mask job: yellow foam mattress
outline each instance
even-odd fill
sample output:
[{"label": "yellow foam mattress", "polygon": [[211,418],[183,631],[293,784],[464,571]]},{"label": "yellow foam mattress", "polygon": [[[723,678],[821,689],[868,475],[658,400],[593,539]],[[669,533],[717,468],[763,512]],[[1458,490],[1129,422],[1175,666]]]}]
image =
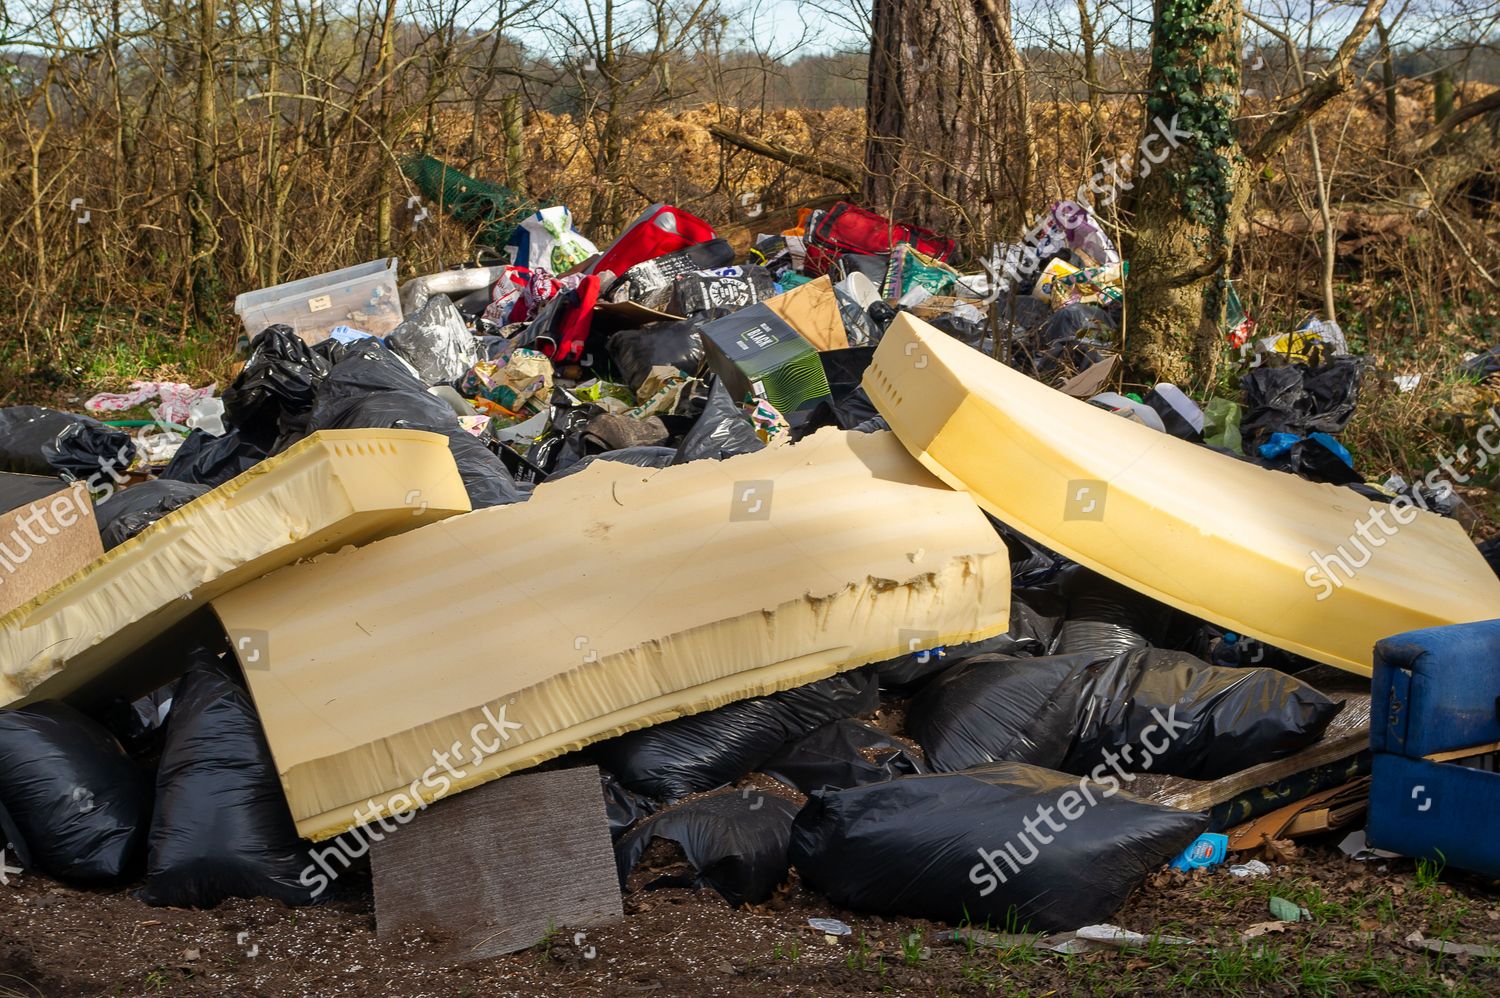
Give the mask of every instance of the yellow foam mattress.
[{"label": "yellow foam mattress", "polygon": [[1009,563],[1004,544],[973,502],[924,471],[890,433],[858,434],[826,429],[801,442],[719,462],[702,461],[654,471],[605,461],[538,490],[528,503],[472,512],[387,540],[281,570],[213,603],[240,656],[299,832],[315,841],[382,816],[409,814],[431,801],[622,732],[812,681],[905,651],[991,636],[1008,627]]},{"label": "yellow foam mattress", "polygon": [[0,619],[0,705],[17,706],[37,700],[64,698],[100,678],[127,697],[143,692],[128,674],[106,675],[112,667],[214,598],[268,572],[311,555],[396,534],[471,509],[445,436],[421,431],[390,429],[327,430],[313,435],[170,514],[61,583]]},{"label": "yellow foam mattress", "polygon": [[1459,524],[1408,505],[1396,509],[1343,488],[1261,468],[1110,414],[1032,380],[904,313],[891,325],[862,384],[899,438],[923,465],[952,487],[965,490],[990,514],[1031,538],[1135,590],[1224,627],[1358,674],[1370,675],[1373,644],[1384,636],[1425,627],[1500,617],[1500,584]]}]

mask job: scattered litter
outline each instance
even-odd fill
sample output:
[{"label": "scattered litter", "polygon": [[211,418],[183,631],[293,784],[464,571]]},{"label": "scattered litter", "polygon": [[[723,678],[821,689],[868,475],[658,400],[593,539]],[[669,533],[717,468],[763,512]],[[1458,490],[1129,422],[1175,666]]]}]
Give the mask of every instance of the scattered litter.
[{"label": "scattered litter", "polygon": [[1339,849],[1343,854],[1356,861],[1365,862],[1376,859],[1397,859],[1401,854],[1375,848],[1368,845],[1364,828],[1350,833],[1339,842]]},{"label": "scattered litter", "polygon": [[[476,264],[398,280],[390,257],[238,295],[248,356],[227,389],[145,380],[81,403],[92,414],[156,404],[152,420],[112,421],[30,405],[0,409],[0,470],[42,479],[11,483],[1,528],[18,544],[32,497],[94,494],[86,544],[71,552],[31,531],[23,557],[3,545],[0,712],[0,825],[26,867],[82,883],[122,883],[145,872],[145,902],[206,907],[237,896],[312,902],[309,839],[348,843],[375,820],[415,820],[437,798],[530,766],[596,762],[617,875],[629,890],[711,888],[730,904],[779,906],[796,889],[859,913],[1033,928],[1043,933],[941,932],[943,943],[1078,954],[1200,944],[1108,923],[1140,884],[1226,864],[1230,852],[1284,862],[1296,839],[1357,823],[1373,798],[1361,774],[1310,763],[1346,704],[1304,670],[1312,660],[1367,677],[1372,646],[1392,630],[1492,617],[1500,583],[1457,522],[1463,502],[1391,475],[1381,487],[1340,435],[1354,417],[1367,368],[1332,320],[1262,330],[1228,284],[1225,342],[1242,353],[1238,389],[1198,398],[1174,383],[1135,384],[1121,346],[1130,265],[1087,205],[1062,200],[980,266],[955,238],[847,201],[802,209],[789,227],[731,241],[681,207],[654,203],[606,242],[576,231],[573,213],[415,154],[401,161],[407,179],[479,241]],[[1242,779],[1251,793],[1285,764],[1263,808],[1171,807],[1145,800],[1147,783]],[[1408,501],[1424,509],[1381,543],[1382,569],[1330,578],[1361,517]],[[463,783],[433,792],[430,749],[484,718],[501,741],[462,753]],[[1242,940],[1286,932],[1311,913],[1275,896]],[[1500,960],[1496,947],[1428,939],[1416,931],[1404,943],[1433,952]],[[17,566],[44,543],[55,557],[33,593]],[[1391,857],[1352,832],[1339,849],[1358,860]],[[807,918],[832,946],[853,932],[843,920]],[[1498,347],[1464,362],[1473,377],[1500,371]],[[1273,866],[1256,858],[1226,867],[1237,878],[1270,877]],[[1416,392],[1424,374],[1394,374],[1398,392]],[[907,959],[929,953],[902,929]]]},{"label": "scattered litter", "polygon": [[1273,895],[1269,900],[1268,906],[1271,914],[1281,921],[1292,923],[1310,919],[1310,914],[1306,908],[1301,907],[1286,899]]},{"label": "scattered litter", "polygon": [[1500,960],[1500,947],[1479,944],[1459,943],[1444,939],[1427,939],[1420,930],[1414,930],[1403,939],[1410,948],[1449,955],[1460,955],[1489,960]]},{"label": "scattered litter", "polygon": [[1061,955],[1073,955],[1094,952],[1140,949],[1155,945],[1178,946],[1198,945],[1197,941],[1190,938],[1167,935],[1147,935],[1105,923],[1081,927],[1073,931],[1044,934],[997,933],[983,930],[962,929],[938,935],[938,941],[1003,950],[1030,949]]},{"label": "scattered litter", "polygon": [[850,926],[839,920],[830,918],[812,917],[807,920],[810,927],[831,936],[846,936],[851,934],[852,930]]},{"label": "scattered litter", "polygon": [[1228,849],[1229,841],[1227,836],[1220,833],[1204,833],[1170,864],[1175,869],[1184,871],[1215,866],[1224,862]]}]

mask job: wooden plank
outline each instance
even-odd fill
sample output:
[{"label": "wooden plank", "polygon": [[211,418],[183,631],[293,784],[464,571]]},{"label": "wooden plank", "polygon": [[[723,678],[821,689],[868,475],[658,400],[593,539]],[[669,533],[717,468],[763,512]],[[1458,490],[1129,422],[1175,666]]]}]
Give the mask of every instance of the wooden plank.
[{"label": "wooden plank", "polygon": [[574,930],[622,920],[623,906],[597,767],[588,766],[512,776],[432,805],[401,828],[372,845],[371,857],[378,938],[386,942],[414,929],[427,930],[443,943],[442,959],[463,963],[513,952],[535,945],[550,931],[565,927]]},{"label": "wooden plank", "polygon": [[1481,745],[1435,753],[1423,756],[1425,760],[1433,762],[1447,762],[1493,752],[1500,751],[1500,741]]}]

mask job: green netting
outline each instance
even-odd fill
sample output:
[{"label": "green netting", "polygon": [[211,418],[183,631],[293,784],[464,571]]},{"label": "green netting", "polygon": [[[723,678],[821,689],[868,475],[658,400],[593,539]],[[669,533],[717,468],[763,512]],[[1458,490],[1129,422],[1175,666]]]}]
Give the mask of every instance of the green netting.
[{"label": "green netting", "polygon": [[456,220],[476,230],[480,244],[498,248],[504,246],[517,223],[537,210],[539,206],[528,198],[501,185],[471,177],[430,156],[418,155],[407,156],[401,163],[403,173],[429,201],[439,205]]}]

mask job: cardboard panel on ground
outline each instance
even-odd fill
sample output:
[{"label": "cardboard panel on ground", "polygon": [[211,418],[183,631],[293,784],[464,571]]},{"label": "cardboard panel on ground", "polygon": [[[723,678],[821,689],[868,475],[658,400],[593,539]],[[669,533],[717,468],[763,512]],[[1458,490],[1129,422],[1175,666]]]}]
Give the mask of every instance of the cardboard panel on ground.
[{"label": "cardboard panel on ground", "polygon": [[265,573],[311,555],[399,533],[469,509],[469,503],[445,437],[417,430],[361,430],[321,431],[163,518],[44,594],[0,618],[0,705],[16,706],[42,699],[61,699],[98,680],[127,696],[142,693],[142,678],[110,668],[217,596]]},{"label": "cardboard panel on ground", "polygon": [[[1147,428],[1072,398],[1014,371],[904,313],[891,324],[862,383],[874,403],[912,454],[947,484],[970,492],[985,510],[1032,539],[1138,591],[1221,626],[1367,677],[1376,640],[1406,630],[1500,616],[1500,583],[1459,524],[1408,505],[1398,511],[1344,488],[1265,469]],[[1351,578],[1327,557],[1342,557],[1354,570]],[[1376,526],[1381,516],[1394,533]]]},{"label": "cardboard panel on ground", "polygon": [[320,840],[384,813],[397,813],[620,733],[817,679],[909,650],[992,636],[1008,626],[1009,561],[1004,544],[973,502],[926,473],[889,433],[859,434],[828,429],[795,444],[718,462],[701,461],[655,471],[606,462],[540,488],[527,504],[483,510],[361,548],[287,568],[213,603],[240,654],[299,832]]},{"label": "cardboard panel on ground", "polygon": [[84,482],[66,486],[52,477],[0,473],[0,616],[10,612],[92,563],[104,553],[92,501]]}]

